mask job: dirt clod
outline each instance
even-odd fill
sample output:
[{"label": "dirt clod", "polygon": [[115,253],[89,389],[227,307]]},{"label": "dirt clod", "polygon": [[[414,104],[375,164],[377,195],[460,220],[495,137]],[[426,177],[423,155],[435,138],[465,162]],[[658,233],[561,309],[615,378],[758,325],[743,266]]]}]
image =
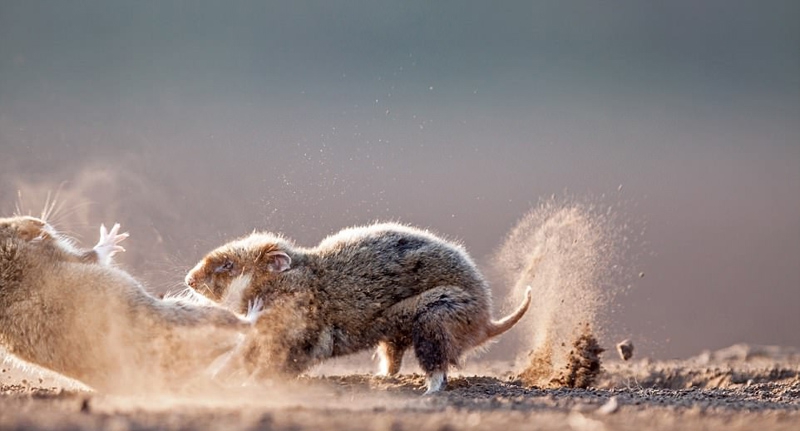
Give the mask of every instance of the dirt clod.
[{"label": "dirt clod", "polygon": [[[553,351],[549,342],[544,343],[542,347],[530,353],[530,361],[528,367],[520,374],[520,378],[527,386],[558,387],[586,388],[592,385],[600,372],[601,368],[600,354],[604,351],[591,331],[589,324],[583,326],[582,333],[572,342],[572,347],[565,358],[553,358]],[[565,363],[564,367],[554,368],[554,363]]]},{"label": "dirt clod", "polygon": [[616,347],[618,353],[621,359],[625,361],[629,360],[633,355],[634,348],[633,344],[629,339],[625,339],[617,344]]},{"label": "dirt clod", "polygon": [[593,384],[601,369],[601,364],[600,355],[605,349],[599,346],[598,342],[587,325],[584,332],[573,344],[573,348],[569,353],[567,366],[550,382],[573,388],[587,388]]}]

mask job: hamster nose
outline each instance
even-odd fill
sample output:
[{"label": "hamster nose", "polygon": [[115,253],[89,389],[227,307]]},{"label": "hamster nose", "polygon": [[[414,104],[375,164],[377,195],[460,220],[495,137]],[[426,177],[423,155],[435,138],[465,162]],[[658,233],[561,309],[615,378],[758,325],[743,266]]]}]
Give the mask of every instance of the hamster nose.
[{"label": "hamster nose", "polygon": [[196,287],[197,282],[194,277],[190,274],[191,275],[187,275],[185,279],[185,283],[189,286],[193,288]]}]

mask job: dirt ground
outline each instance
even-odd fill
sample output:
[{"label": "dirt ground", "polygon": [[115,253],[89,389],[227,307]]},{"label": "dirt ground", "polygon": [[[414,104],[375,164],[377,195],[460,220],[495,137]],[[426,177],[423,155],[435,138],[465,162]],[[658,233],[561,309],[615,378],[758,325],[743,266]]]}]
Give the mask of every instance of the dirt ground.
[{"label": "dirt ground", "polygon": [[195,394],[189,389],[184,396],[121,397],[94,393],[63,380],[32,370],[23,370],[6,363],[0,378],[0,430],[140,430],[153,429],[186,430],[236,429],[249,430],[484,430],[549,430],[726,429],[797,430],[800,423],[800,353],[795,349],[738,345],[685,360],[656,362],[645,359],[622,362],[606,353],[607,362],[593,387],[585,389],[525,387],[516,376],[502,372],[503,364],[474,365],[459,376],[451,377],[447,391],[433,396],[422,396],[423,377],[413,373],[395,378],[381,378],[359,373],[324,376],[324,369],[283,386],[227,388]]}]

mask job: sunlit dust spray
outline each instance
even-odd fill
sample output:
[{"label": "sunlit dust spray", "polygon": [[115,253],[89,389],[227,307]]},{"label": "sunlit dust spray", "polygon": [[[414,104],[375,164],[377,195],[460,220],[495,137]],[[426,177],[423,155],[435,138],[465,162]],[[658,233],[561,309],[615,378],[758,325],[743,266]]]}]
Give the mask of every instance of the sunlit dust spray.
[{"label": "sunlit dust spray", "polygon": [[602,351],[595,337],[603,334],[602,317],[615,294],[624,289],[624,274],[619,263],[628,240],[624,233],[627,227],[619,221],[611,207],[580,203],[570,199],[552,198],[543,202],[522,219],[510,233],[497,254],[497,261],[503,273],[514,287],[513,297],[520,298],[528,285],[533,288],[533,302],[527,316],[522,322],[525,371],[521,374],[526,383],[539,386],[561,385],[583,387],[590,385],[600,368],[599,355]]}]

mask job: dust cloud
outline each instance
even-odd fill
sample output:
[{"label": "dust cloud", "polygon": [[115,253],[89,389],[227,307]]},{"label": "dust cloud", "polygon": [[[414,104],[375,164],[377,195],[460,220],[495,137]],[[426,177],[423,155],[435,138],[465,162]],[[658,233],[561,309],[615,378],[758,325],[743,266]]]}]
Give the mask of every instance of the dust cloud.
[{"label": "dust cloud", "polygon": [[571,198],[552,198],[544,201],[521,220],[508,236],[496,255],[497,266],[513,286],[513,297],[520,297],[528,285],[533,289],[533,301],[527,317],[520,323],[518,353],[521,362],[527,364],[521,375],[528,384],[543,386],[549,385],[586,387],[590,385],[600,370],[600,354],[603,350],[597,340],[607,334],[607,318],[615,296],[627,289],[629,276],[625,268],[629,268],[632,262],[623,262],[629,248],[628,227],[611,205],[590,204]]}]

